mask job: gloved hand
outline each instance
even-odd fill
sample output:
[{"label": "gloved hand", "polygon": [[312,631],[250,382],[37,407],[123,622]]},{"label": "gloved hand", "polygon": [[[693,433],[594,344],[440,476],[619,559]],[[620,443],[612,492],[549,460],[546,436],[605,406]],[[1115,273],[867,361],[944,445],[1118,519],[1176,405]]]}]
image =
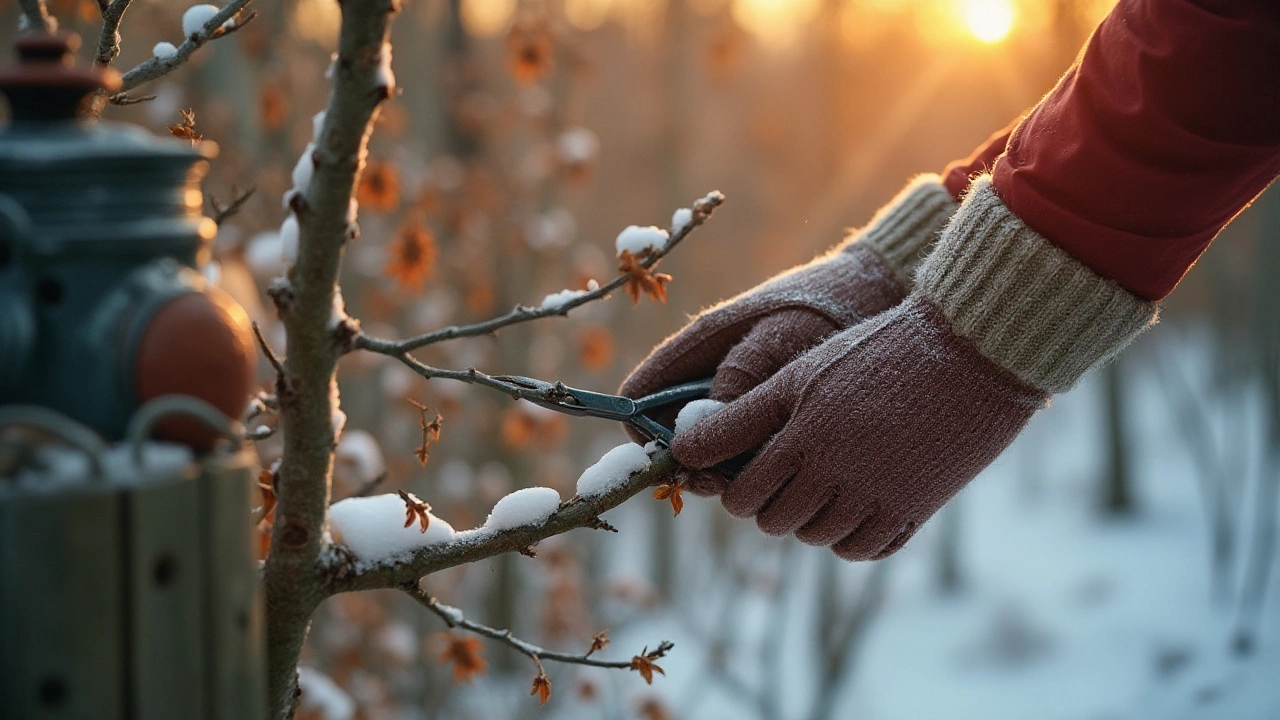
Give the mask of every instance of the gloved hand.
[{"label": "gloved hand", "polygon": [[1008,445],[1038,408],[1046,406],[1051,395],[1069,389],[1089,368],[1109,358],[1154,321],[1157,307],[1095,273],[1032,231],[1010,212],[984,179],[977,182],[917,276],[918,288],[899,306],[836,335],[784,367],[767,381],[675,437],[672,452],[683,465],[700,470],[759,447],[761,451],[721,493],[722,504],[736,517],[755,516],[762,531],[775,535],[793,533],[806,543],[830,547],[847,560],[880,559],[896,551],[931,516]]},{"label": "gloved hand", "polygon": [[[784,273],[751,290],[702,312],[688,326],[659,344],[624,382],[619,393],[635,398],[684,382],[714,376],[711,398],[724,401],[732,400],[763,382],[786,363],[832,334],[896,305],[909,292],[912,274],[957,206],[936,175],[924,175],[914,180],[873,218],[868,227],[827,254]],[[723,480],[716,475],[689,478],[690,491],[703,495],[717,493]],[[678,408],[672,408],[667,415],[654,418],[670,426]],[[639,443],[645,439],[629,430]]]}]

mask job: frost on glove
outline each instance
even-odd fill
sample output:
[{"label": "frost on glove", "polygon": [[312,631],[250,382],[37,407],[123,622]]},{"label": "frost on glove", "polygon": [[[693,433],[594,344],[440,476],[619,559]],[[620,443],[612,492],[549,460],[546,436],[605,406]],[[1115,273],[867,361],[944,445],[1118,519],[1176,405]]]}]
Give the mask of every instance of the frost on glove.
[{"label": "frost on glove", "polygon": [[794,534],[807,543],[832,547],[838,556],[851,560],[879,559],[897,551],[924,522],[1011,443],[1037,409],[1046,406],[1051,395],[1068,389],[1090,368],[1109,358],[1155,321],[1157,307],[1099,276],[1035,233],[1004,206],[985,177],[972,186],[968,197],[919,271],[916,291],[897,307],[834,336],[782,368],[772,378],[674,438],[673,452],[682,465],[701,470],[759,447],[759,453],[720,495],[725,508],[738,517],[755,516],[761,529],[770,534]]},{"label": "frost on glove", "polygon": [[[657,346],[623,383],[620,393],[635,399],[676,384],[714,376],[711,398],[724,401],[736,398],[772,376],[778,369],[828,336],[898,304],[910,289],[910,278],[957,206],[937,175],[925,175],[914,180],[873,218],[865,229],[825,255],[782,274],[753,289],[701,312],[689,325]],[[691,492],[713,495],[719,488],[718,475],[690,479]],[[670,427],[679,408],[672,408],[657,419]],[[638,442],[645,441],[630,430]]]}]

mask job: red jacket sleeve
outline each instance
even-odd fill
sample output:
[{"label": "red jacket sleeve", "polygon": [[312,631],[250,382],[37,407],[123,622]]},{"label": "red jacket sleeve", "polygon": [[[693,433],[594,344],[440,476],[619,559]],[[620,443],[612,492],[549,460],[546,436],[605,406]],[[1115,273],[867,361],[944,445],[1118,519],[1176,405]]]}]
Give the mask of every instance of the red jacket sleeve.
[{"label": "red jacket sleeve", "polygon": [[993,134],[966,158],[951,162],[941,173],[943,184],[956,202],[961,202],[973,178],[984,173],[990,173],[998,156],[1004,152],[1012,131],[1019,121],[1014,122]]},{"label": "red jacket sleeve", "polygon": [[1157,300],[1169,293],[1218,232],[1280,173],[1280,0],[1121,0],[1090,38],[1079,60],[1012,134],[1005,153],[994,165],[995,192],[1028,225],[1090,267],[1146,299]]}]

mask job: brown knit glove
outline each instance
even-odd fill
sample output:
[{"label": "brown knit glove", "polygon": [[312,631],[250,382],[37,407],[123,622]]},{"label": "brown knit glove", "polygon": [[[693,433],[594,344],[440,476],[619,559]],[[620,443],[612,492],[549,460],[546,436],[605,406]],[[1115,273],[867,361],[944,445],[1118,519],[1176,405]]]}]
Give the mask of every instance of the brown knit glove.
[{"label": "brown knit glove", "polygon": [[[908,291],[912,274],[957,206],[936,174],[917,177],[872,219],[867,228],[827,254],[784,273],[751,290],[703,311],[689,325],[657,346],[623,383],[620,393],[634,399],[679,383],[715,376],[711,396],[722,401],[732,400],[760,384],[793,358],[812,347],[831,334],[881,312],[901,301]],[[711,473],[690,480],[690,491],[703,495],[717,493],[723,480]],[[672,408],[655,418],[670,426],[678,408]],[[629,430],[639,443],[645,439]]]},{"label": "brown knit glove", "polygon": [[683,465],[701,470],[759,447],[759,454],[721,493],[722,504],[737,517],[755,516],[761,529],[771,534],[793,533],[807,543],[832,547],[838,556],[851,560],[878,559],[895,552],[934,513],[1004,449],[1052,394],[1069,389],[1089,368],[1110,357],[1154,321],[1157,308],[1096,274],[1030,230],[1002,204],[985,179],[978,181],[917,276],[918,289],[898,307],[834,336],[789,364],[763,384],[676,436],[671,450]]}]

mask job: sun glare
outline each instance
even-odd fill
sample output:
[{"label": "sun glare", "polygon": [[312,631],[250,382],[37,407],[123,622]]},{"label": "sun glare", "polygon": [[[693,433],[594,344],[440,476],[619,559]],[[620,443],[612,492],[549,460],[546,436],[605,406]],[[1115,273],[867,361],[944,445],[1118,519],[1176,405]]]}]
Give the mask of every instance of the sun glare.
[{"label": "sun glare", "polygon": [[965,25],[974,37],[983,43],[996,43],[1007,37],[1012,29],[1015,17],[1014,9],[1009,0],[962,0],[961,9]]}]

